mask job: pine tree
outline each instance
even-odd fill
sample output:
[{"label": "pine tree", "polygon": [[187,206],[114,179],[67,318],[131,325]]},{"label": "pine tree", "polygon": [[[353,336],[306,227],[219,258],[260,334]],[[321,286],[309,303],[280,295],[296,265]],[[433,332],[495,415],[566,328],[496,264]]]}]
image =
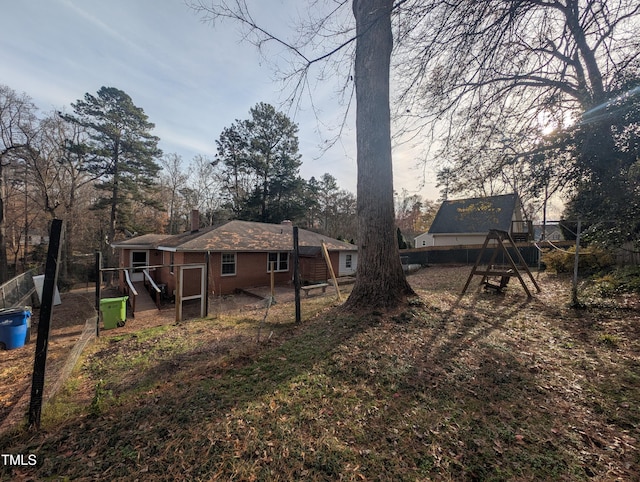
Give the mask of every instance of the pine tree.
[{"label": "pine tree", "polygon": [[89,138],[85,147],[90,154],[86,164],[86,170],[97,176],[99,181],[96,187],[105,194],[96,201],[95,209],[110,209],[110,215],[106,243],[113,242],[118,228],[124,228],[130,221],[127,215],[132,201],[162,209],[151,195],[157,185],[157,176],[161,168],[156,160],[163,154],[158,147],[159,138],[150,134],[155,125],[149,121],[142,108],[136,106],[129,95],[115,87],[101,87],[96,96],[86,93],[83,99],[71,104],[75,114],[63,117],[88,129]]}]

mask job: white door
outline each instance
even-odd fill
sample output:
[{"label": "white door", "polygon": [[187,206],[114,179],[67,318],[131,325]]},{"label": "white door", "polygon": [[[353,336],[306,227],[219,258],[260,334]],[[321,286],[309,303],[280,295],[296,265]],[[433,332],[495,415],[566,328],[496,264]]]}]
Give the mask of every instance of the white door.
[{"label": "white door", "polygon": [[349,276],[355,274],[357,267],[357,252],[340,252],[339,257],[339,272],[338,276]]},{"label": "white door", "polygon": [[148,251],[131,251],[131,260],[130,265],[132,269],[130,271],[130,277],[132,282],[143,281],[144,276],[143,273],[143,269],[148,266]]}]

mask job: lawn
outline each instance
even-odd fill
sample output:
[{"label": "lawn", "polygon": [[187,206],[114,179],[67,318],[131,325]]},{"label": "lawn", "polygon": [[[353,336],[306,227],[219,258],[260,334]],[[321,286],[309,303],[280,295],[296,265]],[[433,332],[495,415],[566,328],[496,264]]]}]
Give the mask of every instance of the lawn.
[{"label": "lawn", "polygon": [[271,307],[264,323],[264,310],[149,328],[137,332],[103,336],[88,349],[66,387],[45,410],[41,432],[18,431],[1,437],[2,454],[36,455],[36,466],[0,466],[0,475],[8,480],[380,480],[639,480],[640,374],[640,313],[635,295],[603,299],[586,280],[580,288],[584,309],[570,309],[570,278],[544,273],[536,275],[543,291],[530,299],[514,281],[503,295],[476,291],[477,280],[463,298],[458,296],[471,268],[426,268],[408,278],[420,297],[396,312],[343,313],[332,295],[303,299],[303,324],[293,324],[293,303],[279,303]]}]

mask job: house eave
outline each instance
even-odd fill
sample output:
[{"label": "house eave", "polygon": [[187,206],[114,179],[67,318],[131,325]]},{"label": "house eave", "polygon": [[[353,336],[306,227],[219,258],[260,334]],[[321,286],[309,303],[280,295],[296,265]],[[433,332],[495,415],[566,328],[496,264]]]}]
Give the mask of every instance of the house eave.
[{"label": "house eave", "polygon": [[[267,247],[263,249],[256,249],[240,248],[236,249],[230,248],[189,248],[185,249],[178,247],[174,248],[158,247],[158,250],[174,252],[189,253],[217,252],[226,253],[249,253],[288,252],[292,253],[295,249],[291,248],[287,248]],[[328,252],[357,252],[357,248],[355,245],[353,249],[327,247]],[[307,247],[319,247],[319,246],[304,246]]]},{"label": "house eave", "polygon": [[146,250],[159,249],[152,245],[146,244],[141,244],[137,245],[133,244],[124,245],[118,244],[110,244],[111,248],[113,249]]}]

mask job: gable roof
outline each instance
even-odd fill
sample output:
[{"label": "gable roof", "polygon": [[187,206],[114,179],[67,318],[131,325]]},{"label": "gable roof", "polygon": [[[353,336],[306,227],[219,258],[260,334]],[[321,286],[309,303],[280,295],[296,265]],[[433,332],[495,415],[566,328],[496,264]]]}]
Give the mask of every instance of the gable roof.
[{"label": "gable roof", "polygon": [[[245,221],[233,220],[216,227],[211,227],[194,232],[187,232],[172,236],[162,235],[145,235],[118,243],[112,245],[117,248],[127,248],[141,244],[135,240],[149,236],[160,236],[156,241],[152,242],[153,238],[148,238],[147,249],[155,249],[171,251],[197,252],[210,251],[245,252],[288,251],[293,250],[293,226],[282,224],[273,224]],[[358,248],[354,245],[303,229],[298,229],[299,247],[319,247],[324,241],[329,251],[354,251]]]},{"label": "gable roof", "polygon": [[443,201],[428,232],[432,234],[451,233],[485,233],[492,229],[498,229],[506,231],[511,231],[511,223],[517,204],[517,197],[514,193],[495,196]]}]

